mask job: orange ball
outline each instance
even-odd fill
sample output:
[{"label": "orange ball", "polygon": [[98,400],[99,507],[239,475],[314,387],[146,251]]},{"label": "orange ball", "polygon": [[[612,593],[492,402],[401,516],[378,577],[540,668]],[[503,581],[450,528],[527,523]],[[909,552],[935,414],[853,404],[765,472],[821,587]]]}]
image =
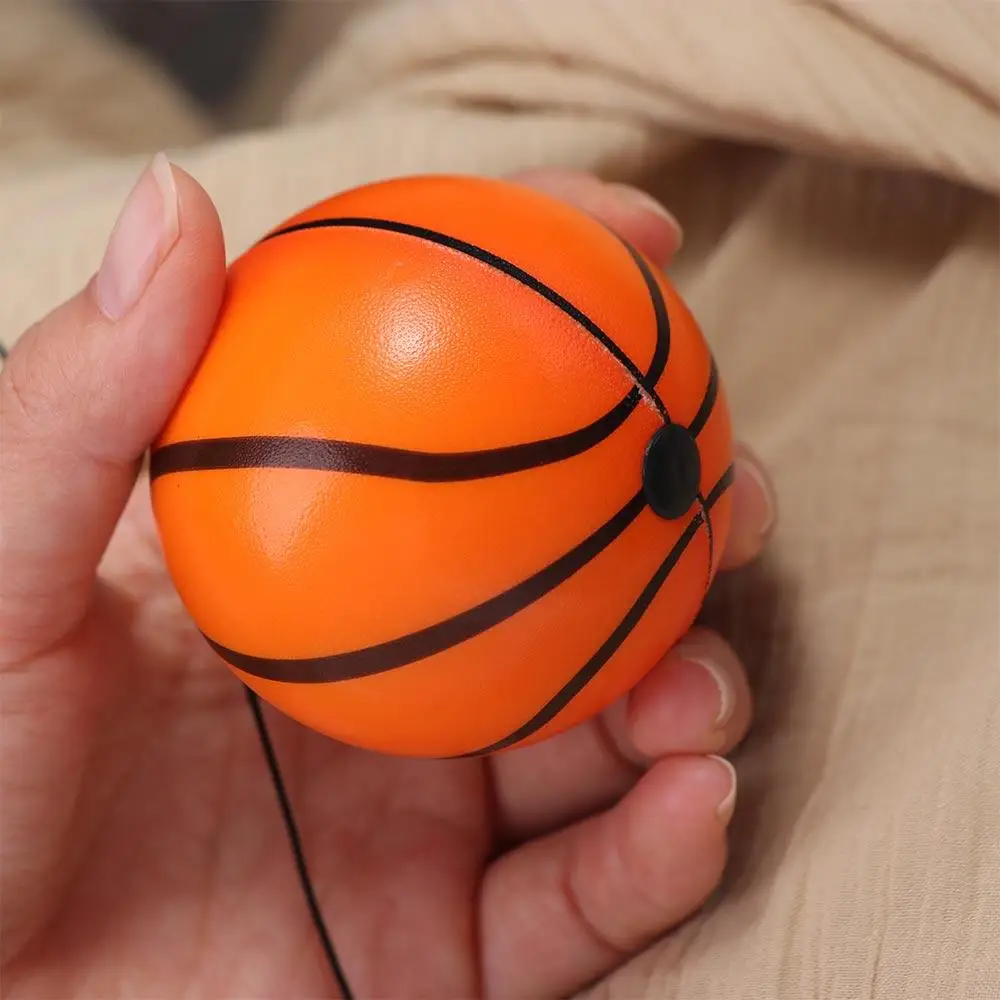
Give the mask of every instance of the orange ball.
[{"label": "orange ball", "polygon": [[331,198],[290,219],[233,263],[217,330],[151,456],[153,506],[169,571],[195,623],[238,677],[270,704],[315,730],[355,745],[400,755],[447,756],[490,752],[541,740],[591,717],[633,687],[692,624],[716,570],[730,525],[732,441],[729,414],[712,355],[692,316],[669,282],[645,258],[594,219],[543,194],[510,183],[463,177],[419,177],[372,184]]}]

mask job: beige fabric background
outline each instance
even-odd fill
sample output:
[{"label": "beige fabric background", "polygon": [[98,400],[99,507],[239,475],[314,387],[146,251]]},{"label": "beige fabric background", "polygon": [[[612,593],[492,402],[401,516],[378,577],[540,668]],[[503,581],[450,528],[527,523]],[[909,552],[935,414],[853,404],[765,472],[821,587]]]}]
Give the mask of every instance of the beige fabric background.
[{"label": "beige fabric background", "polygon": [[[544,163],[568,164],[644,184],[671,204],[688,232],[674,275],[713,342],[742,432],[772,464],[781,497],[782,523],[768,560],[720,585],[708,610],[749,661],[760,701],[757,727],[736,757],[742,789],[727,883],[705,912],[592,991],[591,997],[696,1000],[1000,999],[1000,652],[998,648],[1000,267],[1000,6],[988,0],[886,0],[780,3],[775,0],[386,0],[339,7],[289,5],[284,49],[272,52],[242,112],[281,107],[279,127],[201,142],[207,128],[149,68],[34,0],[3,9],[0,33],[0,293],[0,336],[6,340],[87,279],[122,198],[153,144],[192,146],[176,156],[217,198],[233,253],[286,214],[345,185],[423,169],[499,172]],[[320,55],[284,101],[282,85],[307,49]],[[33,52],[58,49],[60,68]]]}]

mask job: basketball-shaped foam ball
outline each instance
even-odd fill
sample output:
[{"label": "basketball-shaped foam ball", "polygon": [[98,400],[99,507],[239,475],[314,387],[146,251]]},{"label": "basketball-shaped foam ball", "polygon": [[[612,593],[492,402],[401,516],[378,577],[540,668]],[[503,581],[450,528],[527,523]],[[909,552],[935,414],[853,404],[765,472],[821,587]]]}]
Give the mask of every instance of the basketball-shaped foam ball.
[{"label": "basketball-shaped foam ball", "polygon": [[232,264],[223,308],[208,349],[151,454],[152,499],[168,569],[194,622],[237,676],[264,699],[307,726],[347,743],[399,755],[450,756],[490,752],[541,740],[591,717],[631,689],[692,625],[717,567],[730,524],[732,442],[729,414],[712,355],[694,319],[669,282],[642,255],[597,221],[568,205],[513,183],[465,177],[418,177],[367,185],[319,203],[281,225]]}]

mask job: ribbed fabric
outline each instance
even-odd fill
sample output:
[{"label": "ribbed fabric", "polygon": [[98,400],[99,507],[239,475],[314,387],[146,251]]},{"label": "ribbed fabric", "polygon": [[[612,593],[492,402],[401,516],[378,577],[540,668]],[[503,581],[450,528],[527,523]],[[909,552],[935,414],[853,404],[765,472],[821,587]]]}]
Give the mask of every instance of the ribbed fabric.
[{"label": "ribbed fabric", "polygon": [[[392,174],[428,170],[499,172],[542,163],[565,163],[644,184],[670,204],[688,233],[673,274],[712,340],[741,432],[771,463],[780,493],[781,529],[764,564],[721,581],[708,611],[749,662],[759,702],[756,727],[737,757],[741,788],[728,881],[706,910],[590,993],[618,1000],[995,1000],[1000,997],[1000,649],[998,643],[1000,285],[997,194],[1000,187],[1000,5],[984,0],[780,3],[775,0],[399,0],[358,6],[286,105],[284,125],[259,134],[215,140],[178,157],[217,197],[233,253],[291,211],[347,185]],[[140,160],[98,159],[29,175],[0,128],[1,336],[7,339],[86,279]],[[152,82],[145,67],[121,60],[96,115],[111,122],[115,100],[135,110]],[[54,111],[37,67],[36,125],[40,134],[67,119]],[[78,44],[73,60],[112,59]]]}]

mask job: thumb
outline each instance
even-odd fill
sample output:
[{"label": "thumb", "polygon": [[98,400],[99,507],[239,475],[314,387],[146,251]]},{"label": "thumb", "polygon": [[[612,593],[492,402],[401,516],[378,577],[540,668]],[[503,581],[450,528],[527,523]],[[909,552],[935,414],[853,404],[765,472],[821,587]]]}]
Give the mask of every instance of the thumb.
[{"label": "thumb", "polygon": [[110,757],[106,708],[118,692],[123,636],[104,626],[117,620],[121,607],[97,591],[97,567],[132,489],[142,455],[166,419],[209,338],[225,286],[225,259],[219,219],[206,193],[159,155],[137,181],[116,223],[97,274],[81,292],[30,329],[14,346],[0,373],[0,692],[4,770],[0,786],[7,821],[0,858],[0,889],[7,903],[0,921],[0,963],[17,953],[52,911],[65,880],[86,851],[88,838],[78,832],[92,827],[109,784],[101,778],[84,788],[85,779]]},{"label": "thumb", "polygon": [[0,531],[0,663],[19,663],[60,642],[82,621],[91,598],[97,567],[134,483],[141,456],[164,423],[207,342],[221,301],[225,280],[225,257],[219,217],[203,188],[159,154],[136,183],[114,227],[99,270],[83,290],[24,334],[11,350],[0,374],[0,425],[2,429]]}]

